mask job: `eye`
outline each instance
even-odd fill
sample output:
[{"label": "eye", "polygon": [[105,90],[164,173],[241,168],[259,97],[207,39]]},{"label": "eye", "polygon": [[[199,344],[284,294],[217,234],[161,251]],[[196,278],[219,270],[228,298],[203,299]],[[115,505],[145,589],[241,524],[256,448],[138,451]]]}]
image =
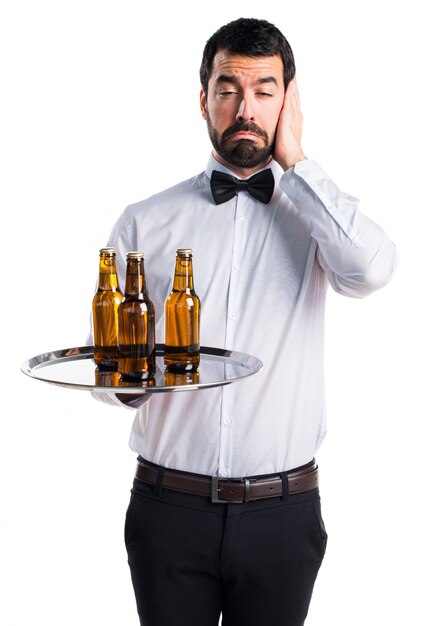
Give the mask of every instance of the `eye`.
[{"label": "eye", "polygon": [[224,90],[219,93],[219,95],[223,97],[227,97],[232,95],[236,95],[237,93],[236,91],[232,90]]},{"label": "eye", "polygon": [[261,92],[257,92],[256,91],[257,95],[265,97],[272,97],[273,95],[272,93],[260,91]]}]

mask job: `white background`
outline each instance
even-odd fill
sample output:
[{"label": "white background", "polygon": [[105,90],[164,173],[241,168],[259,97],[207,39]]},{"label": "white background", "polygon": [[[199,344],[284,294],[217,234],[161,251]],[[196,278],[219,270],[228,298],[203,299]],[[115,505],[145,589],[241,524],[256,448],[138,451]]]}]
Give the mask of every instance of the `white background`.
[{"label": "white background", "polygon": [[328,549],[310,609],[308,626],[409,625],[421,623],[422,503],[422,242],[422,11],[417,0],[340,2],[332,0],[198,2],[122,0],[9,0],[2,2],[1,27],[1,192],[2,210],[1,233],[2,275],[1,302],[1,626],[134,625],[138,623],[123,541],[123,525],[135,460],[127,445],[133,413],[96,403],[88,393],[58,388],[26,378],[18,369],[23,360],[41,352],[85,344],[99,252],[123,207],[203,170],[209,153],[208,135],[198,107],[198,71],[204,42],[221,24],[241,16],[265,18],[277,24],[293,46],[304,115],[304,151],[320,162],[342,189],[360,197],[362,210],[382,225],[398,246],[402,262],[391,285],[361,302],[329,294],[326,361],[329,433],[318,457],[322,475],[323,512],[329,533]]}]

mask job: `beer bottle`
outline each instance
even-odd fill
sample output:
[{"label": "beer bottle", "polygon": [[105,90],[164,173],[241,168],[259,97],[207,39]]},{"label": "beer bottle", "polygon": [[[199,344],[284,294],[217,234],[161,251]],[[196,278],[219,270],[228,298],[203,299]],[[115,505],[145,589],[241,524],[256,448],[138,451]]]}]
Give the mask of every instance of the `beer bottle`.
[{"label": "beer bottle", "polygon": [[200,322],[200,301],[194,290],[193,276],[192,249],[177,249],[173,288],[165,303],[165,330],[164,363],[167,370],[171,372],[180,373],[197,370],[200,360],[199,326]]},{"label": "beer bottle", "polygon": [[92,304],[94,340],[94,360],[98,368],[105,370],[117,370],[118,364],[118,308],[123,296],[119,289],[116,266],[116,256],[114,248],[101,248],[100,252],[99,269],[98,290],[93,299]]},{"label": "beer bottle", "polygon": [[118,316],[119,326],[118,340],[119,344],[119,372],[123,381],[137,381],[153,377],[155,373],[155,311],[154,306],[148,295],[145,277],[143,252],[127,252],[127,261],[126,281],[124,298],[119,306]]}]

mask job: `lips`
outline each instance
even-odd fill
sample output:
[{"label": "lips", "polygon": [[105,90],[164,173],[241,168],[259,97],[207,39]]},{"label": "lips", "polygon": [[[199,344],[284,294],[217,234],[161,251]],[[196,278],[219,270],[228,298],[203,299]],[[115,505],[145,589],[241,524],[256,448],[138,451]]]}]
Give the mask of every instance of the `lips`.
[{"label": "lips", "polygon": [[230,135],[230,139],[237,140],[257,140],[261,138],[256,134],[251,132],[239,131]]},{"label": "lips", "polygon": [[268,140],[267,133],[264,131],[257,125],[252,122],[247,123],[243,122],[232,125],[233,126],[225,130],[222,135],[222,141],[233,141],[247,140],[255,142],[261,139],[267,144]]}]

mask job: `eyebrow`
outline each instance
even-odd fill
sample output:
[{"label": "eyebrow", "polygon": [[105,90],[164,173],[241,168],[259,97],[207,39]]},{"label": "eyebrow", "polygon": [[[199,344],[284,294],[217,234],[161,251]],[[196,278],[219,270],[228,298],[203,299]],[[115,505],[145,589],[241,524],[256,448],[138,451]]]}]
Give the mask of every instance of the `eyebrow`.
[{"label": "eyebrow", "polygon": [[256,82],[256,84],[273,83],[276,85],[278,84],[276,78],[273,76],[269,76],[258,79]]},{"label": "eyebrow", "polygon": [[[217,84],[224,83],[237,84],[238,80],[234,76],[224,75],[222,74],[217,77],[216,82]],[[268,76],[257,79],[254,84],[274,83],[276,85],[278,84],[276,78],[273,76]]]}]

